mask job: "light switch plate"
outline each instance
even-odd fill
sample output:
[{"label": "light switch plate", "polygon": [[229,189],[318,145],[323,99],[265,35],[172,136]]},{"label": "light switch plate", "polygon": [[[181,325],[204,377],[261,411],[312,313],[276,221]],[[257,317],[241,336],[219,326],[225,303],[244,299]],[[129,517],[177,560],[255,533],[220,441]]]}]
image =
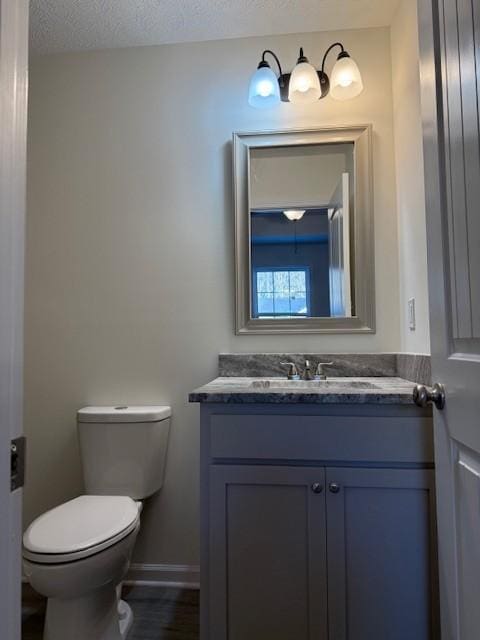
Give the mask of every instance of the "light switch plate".
[{"label": "light switch plate", "polygon": [[408,301],[408,316],[409,328],[411,331],[415,331],[416,327],[415,308],[415,298],[410,298]]}]

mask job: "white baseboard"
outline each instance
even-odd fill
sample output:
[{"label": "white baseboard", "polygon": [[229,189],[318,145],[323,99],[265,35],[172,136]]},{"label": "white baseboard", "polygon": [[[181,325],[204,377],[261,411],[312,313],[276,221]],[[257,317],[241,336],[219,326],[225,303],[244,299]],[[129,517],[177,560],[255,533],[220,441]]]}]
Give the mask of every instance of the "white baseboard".
[{"label": "white baseboard", "polygon": [[128,574],[124,584],[131,585],[146,586],[169,587],[174,588],[199,589],[200,585],[200,567],[196,565],[160,564],[152,564],[132,563]]},{"label": "white baseboard", "polygon": [[[199,566],[193,565],[153,564],[131,563],[127,577],[123,582],[123,584],[129,585],[194,589],[200,589],[200,570]],[[28,579],[22,574],[22,583],[28,583]]]}]

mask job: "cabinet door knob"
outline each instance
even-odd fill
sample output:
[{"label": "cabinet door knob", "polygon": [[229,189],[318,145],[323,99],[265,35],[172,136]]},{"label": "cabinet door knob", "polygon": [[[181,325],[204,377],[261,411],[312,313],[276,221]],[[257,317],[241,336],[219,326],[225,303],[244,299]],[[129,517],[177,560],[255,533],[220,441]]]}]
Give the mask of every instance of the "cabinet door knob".
[{"label": "cabinet door knob", "polygon": [[331,493],[339,493],[340,489],[340,485],[334,482],[331,482],[329,485],[329,489]]},{"label": "cabinet door knob", "polygon": [[313,493],[318,494],[322,492],[323,488],[323,487],[320,483],[316,482],[311,485],[311,488],[313,492]]}]

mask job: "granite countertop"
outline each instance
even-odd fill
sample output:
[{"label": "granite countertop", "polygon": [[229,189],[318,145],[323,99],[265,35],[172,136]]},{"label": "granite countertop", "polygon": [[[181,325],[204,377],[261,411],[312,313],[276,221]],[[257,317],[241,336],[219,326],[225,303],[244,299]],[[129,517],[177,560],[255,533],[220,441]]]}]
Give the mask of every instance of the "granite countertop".
[{"label": "granite countertop", "polygon": [[413,391],[415,383],[399,377],[330,377],[325,381],[287,381],[285,377],[236,377],[231,376],[217,378],[190,393],[189,402],[228,403],[272,403],[276,404],[291,403],[331,404],[413,404]]}]

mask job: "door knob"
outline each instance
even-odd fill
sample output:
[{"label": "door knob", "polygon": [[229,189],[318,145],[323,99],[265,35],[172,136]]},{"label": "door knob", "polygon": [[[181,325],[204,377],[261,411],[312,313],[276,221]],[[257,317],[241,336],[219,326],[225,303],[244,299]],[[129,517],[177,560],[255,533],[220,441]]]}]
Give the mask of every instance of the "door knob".
[{"label": "door knob", "polygon": [[329,489],[331,493],[339,493],[340,489],[340,485],[334,482],[331,482],[329,485]]},{"label": "door knob", "polygon": [[313,493],[318,494],[322,492],[323,488],[323,487],[320,483],[316,482],[311,485],[311,488],[313,492]]},{"label": "door knob", "polygon": [[435,383],[432,388],[430,388],[424,385],[416,385],[413,392],[413,399],[416,405],[420,407],[425,407],[433,403],[437,409],[442,410],[445,405],[445,390],[443,384]]}]

